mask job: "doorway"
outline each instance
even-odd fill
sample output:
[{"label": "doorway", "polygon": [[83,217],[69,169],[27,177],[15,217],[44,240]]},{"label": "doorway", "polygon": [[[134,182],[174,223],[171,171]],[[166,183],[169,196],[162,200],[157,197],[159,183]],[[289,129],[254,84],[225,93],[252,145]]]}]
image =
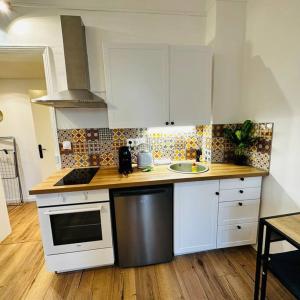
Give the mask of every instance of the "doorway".
[{"label": "doorway", "polygon": [[[34,186],[46,178],[59,167],[58,150],[55,115],[54,109],[31,103],[31,99],[47,93],[47,79],[45,76],[45,48],[41,47],[34,48],[30,47],[9,47],[11,48],[0,47],[0,117],[0,137],[10,136],[15,138],[19,172],[23,198],[24,202],[35,200],[29,194],[29,190]],[[5,197],[8,205],[13,204],[20,204],[23,199],[11,199]],[[5,148],[0,142],[0,150]],[[0,168],[0,177],[3,182],[1,172]]]}]

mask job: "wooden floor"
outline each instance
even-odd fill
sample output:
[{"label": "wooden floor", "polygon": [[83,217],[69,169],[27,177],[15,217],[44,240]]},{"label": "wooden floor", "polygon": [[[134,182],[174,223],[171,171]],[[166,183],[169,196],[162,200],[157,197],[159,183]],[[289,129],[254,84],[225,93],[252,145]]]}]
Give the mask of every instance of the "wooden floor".
[{"label": "wooden floor", "polygon": [[[31,203],[14,208],[9,211],[13,232],[7,239],[0,244],[0,299],[28,299],[32,300],[39,299],[161,299],[239,299],[244,300],[253,298],[254,275],[255,269],[255,251],[250,247],[241,247],[207,252],[177,257],[170,263],[138,268],[121,269],[117,267],[113,267],[63,274],[56,274],[47,272],[44,264],[42,244],[40,239],[39,228],[35,204]],[[270,276],[268,283],[268,299],[294,299],[280,284],[277,280]]]}]

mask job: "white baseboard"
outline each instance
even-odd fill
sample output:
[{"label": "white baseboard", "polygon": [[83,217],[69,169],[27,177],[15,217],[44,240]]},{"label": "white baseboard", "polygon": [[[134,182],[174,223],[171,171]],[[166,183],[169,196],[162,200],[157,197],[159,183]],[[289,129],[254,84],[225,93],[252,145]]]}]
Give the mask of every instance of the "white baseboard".
[{"label": "white baseboard", "polygon": [[[25,203],[30,202],[36,202],[36,196],[32,195],[28,195],[28,197],[27,195],[25,199],[23,199],[24,204]],[[7,205],[12,205],[18,203],[20,203],[20,200],[18,199],[11,199],[6,201]]]},{"label": "white baseboard", "polygon": [[36,202],[36,196],[32,195],[30,195],[25,197],[27,198],[25,200],[24,198],[24,202]]}]

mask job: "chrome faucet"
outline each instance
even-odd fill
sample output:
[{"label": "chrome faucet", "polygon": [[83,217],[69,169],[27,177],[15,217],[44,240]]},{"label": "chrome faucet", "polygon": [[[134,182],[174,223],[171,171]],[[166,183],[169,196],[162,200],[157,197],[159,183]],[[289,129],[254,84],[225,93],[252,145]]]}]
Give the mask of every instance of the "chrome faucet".
[{"label": "chrome faucet", "polygon": [[200,158],[202,154],[202,150],[200,146],[197,150],[196,148],[196,162],[200,162]]},{"label": "chrome faucet", "polygon": [[195,156],[196,162],[200,162],[200,158],[202,154],[202,150],[201,147],[196,147],[194,148],[188,148],[190,149],[186,148],[185,151],[186,149],[185,157],[186,155],[186,161],[187,159],[187,155],[188,157],[187,152],[188,150],[193,149],[196,153],[196,158]]}]

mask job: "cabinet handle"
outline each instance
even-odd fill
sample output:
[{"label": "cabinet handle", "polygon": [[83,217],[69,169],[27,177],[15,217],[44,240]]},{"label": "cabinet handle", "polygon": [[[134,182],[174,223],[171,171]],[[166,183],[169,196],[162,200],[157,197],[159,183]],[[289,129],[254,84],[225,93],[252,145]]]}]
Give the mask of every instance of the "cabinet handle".
[{"label": "cabinet handle", "polygon": [[240,178],[241,181],[244,181],[244,178]]},{"label": "cabinet handle", "polygon": [[241,206],[244,204],[241,202],[239,202],[238,205]]},{"label": "cabinet handle", "polygon": [[239,225],[238,224],[237,229],[241,229],[241,226]]},{"label": "cabinet handle", "polygon": [[242,190],[238,191],[242,194],[245,192]]},{"label": "cabinet handle", "polygon": [[165,125],[169,125],[169,122],[165,122]]},{"label": "cabinet handle", "polygon": [[173,120],[171,123],[171,125],[174,125],[175,124]]},{"label": "cabinet handle", "polygon": [[216,195],[219,195],[219,192],[215,192]]}]

